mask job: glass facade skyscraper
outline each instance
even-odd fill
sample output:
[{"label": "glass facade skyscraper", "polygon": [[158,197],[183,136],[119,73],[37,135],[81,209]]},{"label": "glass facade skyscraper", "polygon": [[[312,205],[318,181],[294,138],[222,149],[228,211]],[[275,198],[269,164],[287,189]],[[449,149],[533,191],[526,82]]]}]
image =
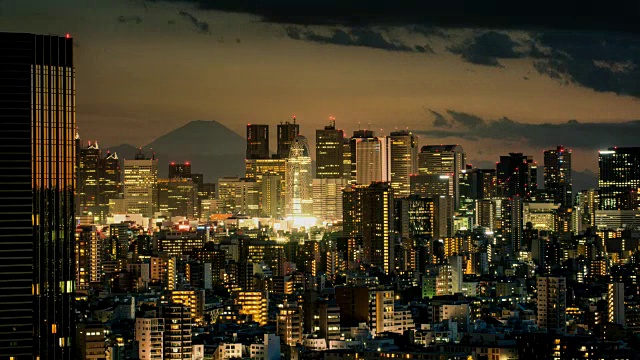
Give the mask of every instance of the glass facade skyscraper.
[{"label": "glass facade skyscraper", "polygon": [[74,253],[75,222],[74,215],[75,155],[75,78],[73,63],[73,39],[66,37],[17,33],[0,33],[0,117],[4,127],[0,135],[0,246],[0,353],[7,358],[22,359],[73,359],[75,329],[73,304],[75,260]]},{"label": "glass facade skyscraper", "polygon": [[600,190],[600,206],[601,210],[631,210],[638,209],[638,191],[640,188],[640,147],[628,147],[624,148],[616,147],[599,151],[599,179],[598,183]]}]

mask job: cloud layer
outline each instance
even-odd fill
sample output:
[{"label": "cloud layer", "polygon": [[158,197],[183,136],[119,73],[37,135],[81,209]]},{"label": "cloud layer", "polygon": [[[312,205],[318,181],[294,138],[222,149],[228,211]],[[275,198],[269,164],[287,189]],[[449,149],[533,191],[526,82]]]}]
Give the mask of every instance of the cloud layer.
[{"label": "cloud layer", "polygon": [[500,119],[493,120],[485,119],[472,114],[450,110],[443,114],[430,110],[433,118],[431,130],[416,131],[430,137],[456,137],[471,140],[480,140],[485,139],[515,141],[522,141],[532,146],[555,146],[560,144],[578,148],[593,149],[606,148],[614,146],[637,146],[637,136],[640,132],[640,119],[617,123],[584,123],[573,120],[557,124],[530,124],[521,122],[504,117]]},{"label": "cloud layer", "polygon": [[328,33],[321,33],[295,26],[288,26],[284,28],[288,37],[295,40],[303,40],[311,42],[344,46],[357,46],[390,51],[428,53],[434,53],[433,49],[427,44],[412,47],[397,41],[388,40],[381,32],[368,28],[353,28],[349,30],[344,30],[336,28],[330,29]]}]

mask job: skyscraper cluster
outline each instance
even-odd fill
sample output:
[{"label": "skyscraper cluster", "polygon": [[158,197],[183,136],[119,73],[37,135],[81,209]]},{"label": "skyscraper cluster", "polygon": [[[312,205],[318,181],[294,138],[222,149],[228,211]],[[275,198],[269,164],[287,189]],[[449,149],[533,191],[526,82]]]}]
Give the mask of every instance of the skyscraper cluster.
[{"label": "skyscraper cluster", "polygon": [[535,156],[514,152],[498,157],[495,168],[478,168],[469,163],[461,144],[422,144],[412,131],[403,130],[384,135],[362,128],[349,135],[337,128],[335,118],[316,132],[313,150],[295,118],[277,125],[275,152],[270,147],[269,124],[248,124],[246,130],[245,174],[206,182],[202,173],[191,171],[211,164],[164,162],[140,149],[131,159],[102,151],[97,141],[82,141],[75,123],[73,40],[69,37],[0,33],[0,115],[8,126],[2,133],[0,196],[0,359],[282,359],[390,359],[547,359],[636,358],[640,326],[640,147],[612,147],[598,152],[598,188],[574,191],[571,150],[562,146],[544,150],[541,185]]}]

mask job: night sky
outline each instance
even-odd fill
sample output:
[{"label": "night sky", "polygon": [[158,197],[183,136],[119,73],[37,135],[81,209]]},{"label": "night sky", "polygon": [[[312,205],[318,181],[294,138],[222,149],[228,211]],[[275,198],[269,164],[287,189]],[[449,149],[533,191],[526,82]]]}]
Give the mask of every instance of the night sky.
[{"label": "night sky", "polygon": [[253,14],[222,12],[205,0],[186,2],[127,0],[0,0],[0,30],[73,35],[76,44],[77,122],[83,139],[97,139],[103,147],[122,144],[142,145],[192,120],[215,120],[243,135],[247,122],[275,124],[296,115],[303,134],[313,140],[314,130],[328,123],[329,116],[336,116],[337,126],[347,131],[368,127],[383,135],[395,129],[409,128],[420,134],[422,143],[458,143],[464,146],[470,161],[483,166],[510,151],[526,152],[542,163],[542,150],[560,143],[573,149],[575,170],[596,170],[598,148],[616,145],[636,145],[640,127],[640,42],[637,35],[585,30],[498,29],[427,26],[398,22],[331,25],[322,20],[291,24]]}]

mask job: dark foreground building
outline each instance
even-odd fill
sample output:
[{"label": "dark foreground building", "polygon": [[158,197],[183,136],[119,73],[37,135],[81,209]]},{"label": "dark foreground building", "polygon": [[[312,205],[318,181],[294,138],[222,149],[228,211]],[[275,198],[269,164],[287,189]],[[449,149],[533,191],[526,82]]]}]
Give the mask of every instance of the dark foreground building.
[{"label": "dark foreground building", "polygon": [[0,33],[0,121],[3,126],[0,136],[0,359],[73,359],[73,339],[75,332],[73,304],[74,280],[74,219],[75,99],[72,39],[64,37],[15,33]]}]

